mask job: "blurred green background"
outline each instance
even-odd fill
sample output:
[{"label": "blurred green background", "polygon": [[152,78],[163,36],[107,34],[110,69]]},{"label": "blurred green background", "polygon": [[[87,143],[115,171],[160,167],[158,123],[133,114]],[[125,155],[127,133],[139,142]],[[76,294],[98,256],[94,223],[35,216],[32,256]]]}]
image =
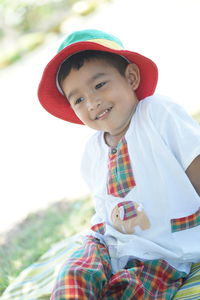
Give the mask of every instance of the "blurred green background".
[{"label": "blurred green background", "polygon": [[[14,198],[10,197],[10,203],[6,197],[10,193],[6,185],[5,194],[2,198],[2,217],[5,213],[3,205],[8,205],[10,210],[12,203],[17,203],[19,207],[17,214],[22,210],[23,202],[33,202],[31,197],[34,189],[46,188],[45,181],[49,188],[60,178],[61,168],[63,168],[65,177],[70,164],[59,163],[58,157],[63,155],[63,160],[67,161],[67,156],[65,152],[68,148],[68,144],[63,142],[71,129],[70,125],[46,115],[40,107],[36,107],[36,102],[28,85],[28,91],[23,95],[27,74],[23,69],[22,85],[17,87],[20,94],[10,95],[9,85],[6,89],[6,94],[1,101],[6,106],[1,109],[5,117],[2,128],[5,128],[5,137],[2,144],[8,144],[5,150],[6,156],[1,155],[6,163],[3,171],[9,188],[14,190]],[[198,78],[192,71],[198,69],[198,64],[191,63],[192,54],[187,56],[187,53],[199,53],[195,43],[198,29],[199,13],[198,20],[193,16],[194,12],[198,12],[194,5],[197,1],[191,0],[190,10],[186,4],[190,1],[157,1],[155,8],[151,7],[150,1],[134,1],[120,0],[123,4],[119,19],[117,11],[107,17],[103,14],[101,26],[112,31],[120,32],[122,38],[126,37],[131,49],[137,44],[139,49],[154,56],[159,65],[161,81],[160,90],[166,94],[173,89],[179,94],[183,94],[190,106],[191,99],[199,103],[198,94]],[[84,24],[84,18],[94,14],[100,6],[113,0],[87,0],[83,1],[73,0],[0,0],[0,64],[1,74],[5,73],[5,69],[24,58],[29,53],[51,40],[52,36],[58,36],[63,34],[66,28],[66,24],[75,16],[81,18]],[[52,204],[45,208],[30,214],[8,232],[0,235],[0,294],[22,270],[38,259],[41,255],[47,251],[52,244],[89,226],[93,208],[90,196],[73,199],[63,199]],[[31,85],[34,83],[32,71],[36,64],[32,63],[28,69]],[[187,62],[186,67],[190,72],[176,71]],[[17,191],[15,184],[17,175],[22,184]],[[172,16],[166,12],[162,3],[171,3],[168,8]],[[199,109],[192,116],[200,122],[200,114]],[[51,169],[54,157],[58,167],[58,171]],[[47,173],[51,174],[52,182],[41,171],[46,168]],[[190,89],[185,93],[188,81],[184,82],[185,78],[190,78]],[[179,43],[184,54],[185,62],[179,54]],[[20,190],[25,190],[25,184],[29,189],[24,196]],[[32,160],[36,170],[30,166],[30,160]],[[184,23],[187,28],[191,26],[192,30],[183,29]],[[41,162],[38,157],[47,162],[45,166]],[[131,11],[130,3],[134,3],[134,9]],[[8,143],[8,138],[15,141],[13,143]],[[80,128],[73,134],[78,136]],[[13,165],[15,161],[19,161],[19,165]],[[43,185],[37,185],[37,178],[40,184],[41,180]],[[35,177],[30,179],[30,174],[34,174]],[[174,23],[178,24],[176,28],[172,27]],[[57,139],[58,135],[62,130],[62,135]],[[48,145],[48,138],[53,143]],[[68,185],[67,178],[63,185]],[[22,173],[17,170],[20,165]],[[28,172],[22,163],[28,167]],[[132,12],[127,19],[128,12]],[[192,91],[196,97],[190,95]],[[19,118],[19,111],[23,111]],[[179,77],[181,72],[184,78]],[[183,102],[182,96],[179,102]],[[17,141],[19,149],[17,153]],[[11,79],[9,73],[7,78]],[[38,172],[37,163],[40,168]],[[41,179],[38,173],[42,174]],[[11,150],[15,147],[15,152]],[[16,68],[20,67],[16,64]],[[41,139],[37,138],[41,135]]]},{"label": "blurred green background", "polygon": [[62,23],[67,21],[72,15],[76,15],[84,17],[95,11],[97,7],[103,3],[112,1],[110,0],[86,0],[82,1],[74,0],[42,0],[38,1],[30,0],[0,0],[0,45],[1,43],[0,52],[0,68],[3,68],[13,63],[21,58],[28,52],[36,48],[47,40],[49,35],[55,34],[59,34],[61,29]]}]

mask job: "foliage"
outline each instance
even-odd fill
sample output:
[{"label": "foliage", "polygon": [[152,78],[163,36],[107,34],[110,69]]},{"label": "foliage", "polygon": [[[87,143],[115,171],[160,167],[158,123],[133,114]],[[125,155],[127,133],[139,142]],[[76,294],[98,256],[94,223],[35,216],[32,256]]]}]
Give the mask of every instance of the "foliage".
[{"label": "foliage", "polygon": [[[59,34],[62,23],[67,21],[72,15],[83,17],[95,11],[102,3],[112,1],[110,0],[42,0],[38,1],[32,0],[0,0],[0,40],[1,44],[0,55],[0,68],[5,67],[23,57],[28,52],[34,49],[44,43],[49,34]],[[29,41],[26,48],[22,46],[21,42],[22,38]]]},{"label": "foliage", "polygon": [[66,16],[70,9],[70,3],[66,0],[42,0],[38,1],[28,0],[0,0],[0,40],[1,44],[0,55],[0,69],[16,61],[24,56],[27,52],[31,51],[44,42],[46,35],[50,32],[57,32],[57,26]]},{"label": "foliage", "polygon": [[45,35],[42,33],[38,33],[40,32],[36,33],[32,33],[21,36],[23,37],[18,38],[18,43],[14,46],[16,47],[11,47],[5,51],[1,53],[0,58],[0,69],[5,67],[17,61],[23,57],[28,52],[33,50],[42,44],[45,40]]},{"label": "foliage", "polygon": [[64,10],[69,10],[69,5],[67,0],[42,0],[38,1],[28,0],[20,0],[22,1],[14,0],[0,0],[0,15],[1,23],[6,26],[2,29],[4,36],[8,31],[12,32],[17,31],[21,33],[26,33],[45,30],[49,26],[46,21],[51,22],[49,17],[53,18],[53,15],[57,14],[57,19],[59,19],[60,13]]}]

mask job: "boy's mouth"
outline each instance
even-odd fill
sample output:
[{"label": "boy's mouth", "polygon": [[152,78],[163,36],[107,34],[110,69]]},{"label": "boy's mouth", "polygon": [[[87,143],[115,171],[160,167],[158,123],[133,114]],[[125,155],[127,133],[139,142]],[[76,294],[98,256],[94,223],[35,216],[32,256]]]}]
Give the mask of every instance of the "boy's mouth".
[{"label": "boy's mouth", "polygon": [[111,107],[107,109],[106,109],[101,112],[96,116],[95,120],[99,120],[104,119],[104,118],[107,114],[107,113],[111,111],[112,107]]}]

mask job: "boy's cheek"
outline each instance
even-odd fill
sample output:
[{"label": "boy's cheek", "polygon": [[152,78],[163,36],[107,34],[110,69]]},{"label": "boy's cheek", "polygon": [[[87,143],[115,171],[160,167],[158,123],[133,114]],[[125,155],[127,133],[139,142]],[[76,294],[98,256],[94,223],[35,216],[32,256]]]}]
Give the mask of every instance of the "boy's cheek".
[{"label": "boy's cheek", "polygon": [[87,125],[84,118],[80,112],[75,110],[73,110],[77,117],[86,125]]},{"label": "boy's cheek", "polygon": [[74,112],[78,118],[82,121],[81,114],[79,111],[73,109]]}]

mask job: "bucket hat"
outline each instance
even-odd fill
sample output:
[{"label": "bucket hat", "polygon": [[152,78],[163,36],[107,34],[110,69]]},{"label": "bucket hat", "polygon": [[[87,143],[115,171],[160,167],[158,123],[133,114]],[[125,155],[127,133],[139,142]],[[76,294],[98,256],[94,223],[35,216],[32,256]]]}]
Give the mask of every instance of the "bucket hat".
[{"label": "bucket hat", "polygon": [[114,53],[123,57],[131,63],[135,63],[139,67],[141,80],[139,86],[135,92],[138,100],[141,100],[148,96],[152,95],[154,92],[157,84],[158,76],[158,70],[156,64],[148,58],[138,53],[124,49],[122,42],[116,37],[110,34],[98,30],[90,29],[85,30],[76,31],[66,37],[60,46],[57,53],[45,68],[38,88],[38,97],[41,104],[48,112],[57,117],[66,121],[79,124],[83,124],[81,120],[75,114],[66,98],[58,87],[57,80],[57,74],[62,63],[73,54],[87,50],[95,50]]}]

